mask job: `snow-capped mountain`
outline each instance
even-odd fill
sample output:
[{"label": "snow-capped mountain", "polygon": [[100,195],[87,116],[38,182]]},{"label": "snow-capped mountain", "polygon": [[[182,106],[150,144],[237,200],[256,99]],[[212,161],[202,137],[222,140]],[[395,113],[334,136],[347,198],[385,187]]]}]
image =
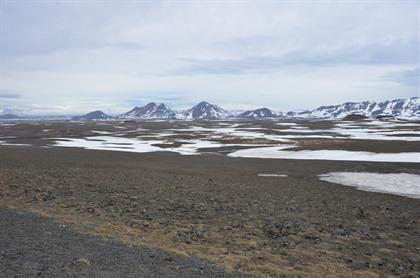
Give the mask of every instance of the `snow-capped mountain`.
[{"label": "snow-capped mountain", "polygon": [[[348,115],[358,116],[362,116],[381,119],[392,118],[412,120],[420,120],[420,97],[413,97],[406,99],[398,99],[380,102],[369,101],[359,102],[348,102],[338,105],[322,106],[314,110],[309,110],[301,112],[297,111],[291,111],[283,113],[278,111],[274,111],[267,108],[261,108],[247,111],[239,110],[227,111],[216,105],[203,101],[188,110],[182,111],[177,111],[170,108],[161,102],[159,104],[152,102],[142,107],[136,107],[128,112],[117,117],[117,119],[168,119],[189,120],[202,119],[206,120],[231,119],[272,119],[291,118],[314,119],[345,119]],[[114,118],[100,111],[94,111],[82,116],[75,117],[63,116],[16,116],[15,113],[5,113],[0,111],[0,120],[21,120],[26,119],[33,120],[40,119],[51,120],[56,119],[65,120],[70,119],[82,121],[110,120]]]},{"label": "snow-capped mountain", "polygon": [[172,119],[176,118],[177,112],[171,109],[163,103],[158,104],[153,102],[152,102],[142,107],[136,107],[128,112],[117,117],[120,119]]},{"label": "snow-capped mountain", "polygon": [[110,116],[101,111],[97,110],[89,113],[82,116],[73,117],[72,120],[79,121],[90,121],[105,120],[109,120],[113,118],[113,117]]},{"label": "snow-capped mountain", "polygon": [[216,105],[203,101],[196,105],[190,109],[181,113],[181,114],[179,118],[184,119],[221,119],[226,117],[230,114],[229,113],[220,107]]},{"label": "snow-capped mountain", "polygon": [[260,108],[258,109],[246,111],[237,116],[240,118],[272,118],[277,116],[273,111],[267,108]]},{"label": "snow-capped mountain", "polygon": [[399,99],[388,101],[380,102],[366,101],[357,103],[355,102],[348,102],[340,105],[322,106],[314,110],[302,112],[294,115],[298,117],[309,118],[324,118],[341,119],[351,114],[358,114],[373,117],[381,115],[387,115],[402,119],[415,118],[420,118],[420,97],[413,97],[406,99]]}]

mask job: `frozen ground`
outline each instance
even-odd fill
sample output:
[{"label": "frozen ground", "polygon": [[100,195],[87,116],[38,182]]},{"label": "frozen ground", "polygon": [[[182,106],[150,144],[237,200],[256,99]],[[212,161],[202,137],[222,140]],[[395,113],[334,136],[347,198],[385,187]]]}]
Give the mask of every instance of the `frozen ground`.
[{"label": "frozen ground", "polygon": [[[228,270],[249,273],[251,277],[417,277],[420,272],[420,199],[396,196],[392,194],[415,197],[418,181],[420,171],[418,163],[384,163],[355,161],[262,159],[231,158],[226,156],[247,149],[257,154],[291,152],[307,155],[307,151],[347,151],[345,160],[358,151],[395,156],[399,153],[414,155],[420,152],[419,142],[413,141],[334,139],[294,139],[286,142],[266,139],[291,135],[289,126],[299,126],[298,130],[330,130],[337,125],[333,122],[299,122],[295,125],[281,126],[277,123],[253,121],[236,123],[198,122],[156,123],[152,122],[98,123],[46,122],[37,124],[25,123],[0,128],[0,140],[10,144],[28,144],[32,146],[0,146],[0,206],[38,214],[54,219],[53,223],[73,226],[76,230],[116,240],[130,246],[148,246],[165,250],[169,253],[200,257]],[[98,249],[91,246],[70,252],[75,245],[65,237],[51,237],[48,229],[41,239],[39,233],[24,223],[16,227],[5,222],[1,223],[4,239],[0,244],[0,277],[64,276],[79,271],[77,276],[89,276],[88,270],[103,265],[116,271],[109,259],[126,272],[126,257],[106,256],[98,255]],[[184,278],[186,271],[175,257],[146,257],[158,270],[167,266]],[[357,173],[334,181],[348,182],[350,186],[325,182],[319,178],[333,178],[341,172]],[[191,277],[215,277],[206,266]],[[54,261],[61,248],[70,257]],[[179,155],[162,151],[170,149],[196,155]],[[255,133],[247,138],[240,138],[238,132]],[[380,173],[407,173],[399,176],[381,176]],[[78,264],[80,258],[88,259],[90,266]],[[44,241],[54,248],[29,248],[43,245]],[[388,191],[393,194],[361,191],[356,188],[373,191]],[[27,232],[23,241],[15,231]],[[201,127],[201,131],[189,130],[191,126]],[[54,269],[62,270],[61,275],[52,273]],[[138,155],[122,151],[144,152]],[[379,178],[372,178],[371,173],[379,174]],[[106,277],[95,272],[91,276]],[[363,171],[369,176],[357,176]],[[138,276],[149,274],[143,270]],[[81,147],[100,150],[86,150]]]},{"label": "frozen ground", "polygon": [[409,162],[420,163],[420,153],[416,152],[406,153],[384,153],[362,152],[339,150],[311,150],[291,151],[283,150],[286,148],[285,147],[269,147],[250,149],[239,150],[229,154],[229,156],[234,157],[262,158],[285,159],[295,159],[318,160],[330,160],[353,161],[365,161],[388,162]]},{"label": "frozen ground", "polygon": [[320,180],[343,185],[356,187],[361,190],[387,193],[404,196],[415,198],[420,198],[420,175],[401,173],[384,174],[380,173],[352,172],[332,172],[327,174],[319,176]]},{"label": "frozen ground", "polygon": [[[345,122],[311,121],[283,122],[255,121],[225,122],[106,122],[82,123],[64,122],[59,124],[46,122],[9,125],[0,127],[0,145],[17,146],[41,145],[61,147],[73,147],[100,150],[144,153],[153,152],[173,152],[185,155],[194,155],[206,152],[220,153],[232,157],[331,160],[398,162],[420,162],[420,124],[415,122],[371,120],[373,121]],[[376,147],[380,143],[380,148]],[[36,138],[40,139],[37,143]]]}]

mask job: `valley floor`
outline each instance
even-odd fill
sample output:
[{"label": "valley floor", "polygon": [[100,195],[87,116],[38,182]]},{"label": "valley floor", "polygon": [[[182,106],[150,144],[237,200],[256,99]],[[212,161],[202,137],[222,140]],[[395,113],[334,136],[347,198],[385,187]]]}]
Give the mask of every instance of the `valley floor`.
[{"label": "valley floor", "polygon": [[0,149],[0,245],[1,249],[0,272],[7,277],[11,275],[51,277],[61,274],[71,276],[129,277],[180,276],[185,277],[199,275],[206,277],[251,275],[261,277],[304,276],[330,276],[364,277],[420,275],[420,200],[388,194],[360,191],[352,187],[321,181],[318,175],[334,172],[404,173],[420,175],[419,163],[395,163],[295,160],[228,157],[220,154],[207,154],[188,156],[164,152],[143,154],[71,148],[2,145]]}]

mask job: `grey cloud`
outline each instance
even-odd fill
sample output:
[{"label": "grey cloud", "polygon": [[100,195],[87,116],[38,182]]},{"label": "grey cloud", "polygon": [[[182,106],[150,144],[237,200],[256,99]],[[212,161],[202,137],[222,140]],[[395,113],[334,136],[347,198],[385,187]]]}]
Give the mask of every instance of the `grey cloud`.
[{"label": "grey cloud", "polygon": [[0,98],[8,98],[13,99],[20,98],[21,96],[21,94],[13,92],[5,91],[0,91]]},{"label": "grey cloud", "polygon": [[211,74],[241,74],[249,72],[256,72],[275,71],[287,66],[323,66],[343,64],[356,65],[413,64],[417,58],[417,42],[414,40],[397,40],[390,42],[385,41],[363,46],[355,46],[334,50],[299,50],[288,52],[280,56],[255,56],[236,59],[226,59],[200,60],[184,58],[179,60],[186,62],[187,66],[169,73],[178,75]]},{"label": "grey cloud", "polygon": [[71,49],[91,49],[105,47],[112,47],[126,49],[136,49],[144,47],[135,43],[129,42],[113,42],[114,37],[110,35],[107,29],[107,24],[119,9],[124,9],[129,10],[130,5],[117,5],[118,10],[114,8],[115,5],[97,2],[89,2],[81,4],[69,2],[42,2],[38,1],[26,2],[12,2],[4,3],[0,10],[1,23],[0,34],[0,56],[44,55]]},{"label": "grey cloud", "polygon": [[416,69],[409,70],[398,72],[396,72],[390,73],[384,76],[384,79],[395,82],[402,84],[400,85],[411,86],[420,86],[420,68],[416,68]]},{"label": "grey cloud", "polygon": [[105,46],[108,47],[112,47],[121,49],[134,50],[143,49],[147,47],[144,45],[131,42],[117,42],[115,43],[106,43]]}]

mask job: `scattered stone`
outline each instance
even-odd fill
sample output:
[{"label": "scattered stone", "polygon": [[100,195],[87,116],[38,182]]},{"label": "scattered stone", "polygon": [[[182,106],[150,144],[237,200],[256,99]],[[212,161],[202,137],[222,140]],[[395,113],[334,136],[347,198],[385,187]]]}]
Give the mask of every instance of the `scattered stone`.
[{"label": "scattered stone", "polygon": [[90,213],[94,213],[95,211],[95,209],[91,207],[88,207],[87,209],[86,207],[86,211]]}]

